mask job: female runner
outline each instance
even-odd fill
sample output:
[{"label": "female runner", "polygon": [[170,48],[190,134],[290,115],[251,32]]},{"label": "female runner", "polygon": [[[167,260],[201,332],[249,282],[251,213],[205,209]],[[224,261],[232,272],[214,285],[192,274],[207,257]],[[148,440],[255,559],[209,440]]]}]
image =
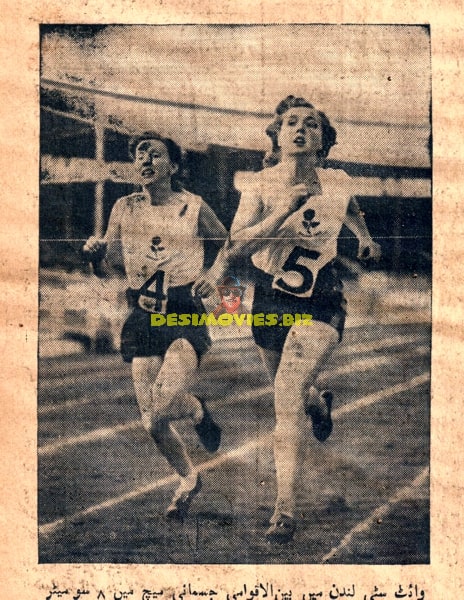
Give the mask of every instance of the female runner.
[{"label": "female runner", "polygon": [[173,425],[174,421],[185,418],[191,420],[202,443],[209,452],[218,450],[222,430],[213,420],[203,401],[190,393],[189,387],[201,357],[209,348],[210,340],[206,326],[151,326],[152,314],[192,314],[205,312],[203,307],[191,297],[193,282],[205,296],[214,291],[215,278],[210,279],[204,269],[204,239],[211,238],[221,247],[226,237],[226,231],[209,206],[200,198],[181,188],[176,180],[181,164],[181,150],[176,143],[153,132],[146,132],[130,141],[130,152],[142,191],[119,199],[112,209],[106,234],[102,240],[91,236],[84,247],[84,252],[96,266],[96,274],[101,273],[101,263],[113,241],[121,240],[125,269],[130,287],[127,292],[131,313],[125,323],[121,335],[121,352],[124,360],[131,363],[134,386],[143,424],[161,453],[180,476],[180,483],[166,512],[167,517],[181,519],[185,517],[192,500],[201,488],[201,479],[187,452],[186,445]]},{"label": "female runner", "polygon": [[[264,162],[267,167],[258,173],[251,174],[243,187],[240,203],[231,228],[229,258],[250,256],[255,269],[255,293],[252,313],[279,314],[279,322],[273,327],[254,327],[253,334],[265,365],[274,383],[276,423],[274,435],[274,452],[277,481],[277,499],[266,537],[270,542],[285,543],[292,539],[296,528],[295,499],[302,461],[307,417],[311,417],[313,433],[319,441],[324,442],[332,432],[331,406],[333,394],[329,391],[318,392],[315,387],[316,378],[341,339],[346,313],[342,285],[334,264],[337,251],[337,239],[344,222],[359,240],[358,258],[380,259],[380,247],[371,238],[357,204],[351,179],[343,170],[324,168],[324,161],[336,140],[336,132],[325,115],[303,98],[289,96],[277,105],[275,118],[265,131],[272,141],[272,151]],[[290,325],[284,321],[283,315],[312,314],[312,326]]]}]

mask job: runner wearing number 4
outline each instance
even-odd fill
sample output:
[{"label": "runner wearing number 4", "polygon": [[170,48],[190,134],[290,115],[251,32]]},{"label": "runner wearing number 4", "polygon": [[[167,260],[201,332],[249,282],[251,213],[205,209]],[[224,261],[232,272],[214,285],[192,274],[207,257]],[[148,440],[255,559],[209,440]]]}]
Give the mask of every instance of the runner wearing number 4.
[{"label": "runner wearing number 4", "polygon": [[242,187],[240,203],[231,228],[230,258],[250,255],[255,269],[255,291],[252,313],[312,314],[311,327],[286,326],[282,321],[275,327],[255,327],[253,334],[267,369],[274,382],[276,422],[274,437],[274,452],[277,481],[277,500],[266,536],[270,542],[285,543],[292,539],[296,528],[295,513],[295,497],[300,475],[306,428],[305,415],[311,418],[314,436],[323,443],[332,432],[331,407],[333,394],[329,391],[319,392],[315,387],[316,378],[342,336],[346,311],[342,285],[334,265],[337,249],[337,239],[344,222],[359,239],[359,257],[380,258],[380,247],[371,238],[353,195],[352,179],[343,171],[322,168],[330,149],[335,143],[336,133],[326,116],[303,98],[289,96],[277,106],[275,118],[266,131],[272,142],[272,150],[266,161],[268,168],[251,175]]},{"label": "runner wearing number 4", "polygon": [[226,231],[213,212],[202,199],[182,189],[176,181],[181,162],[181,151],[177,144],[151,131],[131,140],[129,147],[137,176],[143,191],[119,199],[112,209],[106,234],[102,240],[91,237],[82,249],[94,264],[96,274],[102,274],[102,262],[111,243],[120,239],[126,275],[130,286],[127,292],[131,312],[123,327],[121,338],[121,350],[124,360],[132,363],[133,381],[144,427],[151,435],[161,453],[180,476],[180,484],[166,513],[167,517],[183,519],[192,500],[201,487],[201,479],[188,454],[184,443],[171,422],[190,417],[202,443],[208,451],[215,452],[220,445],[221,429],[213,420],[204,403],[189,392],[189,386],[202,356],[211,344],[206,326],[151,327],[152,313],[204,313],[201,301],[192,298],[192,284],[205,296],[215,291],[216,278],[204,270],[204,238],[213,238],[219,247],[226,238]]}]

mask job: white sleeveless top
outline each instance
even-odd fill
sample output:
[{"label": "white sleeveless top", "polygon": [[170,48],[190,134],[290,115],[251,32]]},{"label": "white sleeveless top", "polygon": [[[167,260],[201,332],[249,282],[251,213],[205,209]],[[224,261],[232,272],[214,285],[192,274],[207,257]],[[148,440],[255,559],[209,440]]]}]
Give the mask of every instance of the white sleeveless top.
[{"label": "white sleeveless top", "polygon": [[[272,288],[300,297],[310,297],[319,271],[337,255],[337,239],[346,216],[348,205],[353,191],[352,180],[346,172],[338,169],[317,169],[317,173],[323,194],[310,196],[303,206],[289,216],[279,228],[274,239],[263,239],[263,247],[252,255],[252,262],[259,269],[273,276]],[[270,168],[264,170],[248,179],[248,183],[252,186],[251,192],[258,195],[262,203],[264,219],[275,210],[279,210],[278,195],[286,192]]]},{"label": "white sleeveless top", "polygon": [[202,199],[186,191],[174,194],[175,201],[165,205],[152,205],[148,197],[142,193],[131,194],[118,200],[120,206],[116,207],[120,215],[120,231],[125,269],[130,288],[139,289],[151,279],[159,294],[160,283],[164,289],[189,284],[195,280],[203,267],[204,255],[203,241],[198,238],[198,221]]}]

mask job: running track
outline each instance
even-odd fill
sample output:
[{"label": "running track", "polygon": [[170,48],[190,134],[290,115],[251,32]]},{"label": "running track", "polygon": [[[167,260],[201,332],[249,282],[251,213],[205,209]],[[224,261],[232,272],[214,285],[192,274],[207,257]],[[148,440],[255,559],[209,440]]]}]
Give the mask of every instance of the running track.
[{"label": "running track", "polygon": [[309,431],[303,482],[298,501],[299,526],[293,543],[275,548],[266,543],[263,536],[273,505],[275,485],[271,435],[274,422],[272,392],[252,340],[247,336],[218,340],[203,362],[196,386],[223,427],[223,442],[218,453],[211,456],[202,449],[187,423],[178,424],[203,475],[203,490],[193,503],[185,523],[169,523],[162,517],[177,481],[140,425],[128,368],[117,355],[46,359],[40,360],[39,410],[39,556],[41,562],[198,563],[284,563],[413,564],[429,562],[429,393],[430,329],[422,324],[355,327],[346,331],[343,343],[320,378],[320,385],[332,388],[336,395],[333,436],[323,445],[314,440]]}]

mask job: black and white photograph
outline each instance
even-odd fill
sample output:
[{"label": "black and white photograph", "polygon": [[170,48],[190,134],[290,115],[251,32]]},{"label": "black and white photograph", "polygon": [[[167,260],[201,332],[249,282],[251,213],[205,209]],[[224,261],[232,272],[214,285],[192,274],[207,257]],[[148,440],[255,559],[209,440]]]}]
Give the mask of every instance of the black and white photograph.
[{"label": "black and white photograph", "polygon": [[432,96],[431,33],[428,24],[270,24],[41,24],[40,29],[40,145],[37,442],[38,563],[100,563],[170,565],[430,565],[430,455],[432,283]]}]

